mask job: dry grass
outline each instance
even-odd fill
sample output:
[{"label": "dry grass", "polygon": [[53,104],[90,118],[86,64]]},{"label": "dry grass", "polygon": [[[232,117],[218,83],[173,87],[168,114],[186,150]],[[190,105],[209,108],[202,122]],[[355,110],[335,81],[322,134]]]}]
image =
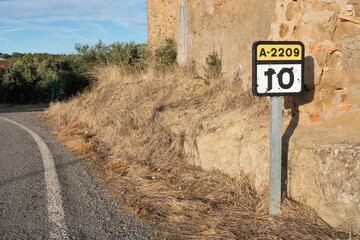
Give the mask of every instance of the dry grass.
[{"label": "dry grass", "polygon": [[[110,67],[97,71],[98,82],[93,91],[82,94],[68,102],[53,104],[43,117],[56,125],[58,136],[73,150],[85,158],[93,158],[95,170],[101,173],[103,183],[118,200],[123,202],[127,208],[151,222],[170,239],[348,239],[348,235],[328,226],[321,221],[311,209],[285,199],[282,214],[274,219],[268,216],[266,195],[256,192],[250,181],[244,176],[230,177],[217,171],[208,172],[187,164],[183,148],[185,138],[195,139],[198,132],[199,122],[222,112],[237,109],[249,110],[257,116],[267,115],[267,104],[260,104],[265,100],[253,97],[250,93],[242,91],[241,81],[230,82],[220,79],[212,82],[210,86],[203,84],[201,80],[193,79],[178,69],[156,71],[145,74],[124,77],[116,67]],[[171,112],[171,116],[163,117],[167,112]],[[187,128],[192,130],[185,133]],[[188,114],[184,116],[185,109]]]}]

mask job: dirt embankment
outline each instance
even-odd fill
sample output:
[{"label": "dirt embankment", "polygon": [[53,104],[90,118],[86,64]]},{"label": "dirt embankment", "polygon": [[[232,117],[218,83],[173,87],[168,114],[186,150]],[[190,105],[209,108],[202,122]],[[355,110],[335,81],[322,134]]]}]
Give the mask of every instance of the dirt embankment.
[{"label": "dirt embankment", "polygon": [[311,209],[284,198],[282,214],[274,218],[268,217],[267,202],[267,191],[256,192],[253,181],[239,171],[234,175],[230,176],[218,171],[207,171],[189,164],[195,161],[186,149],[192,144],[196,145],[198,136],[205,128],[215,132],[218,128],[208,125],[210,119],[233,112],[242,113],[245,118],[251,117],[263,122],[268,114],[268,105],[265,99],[255,98],[248,92],[243,92],[240,79],[229,82],[215,80],[208,85],[201,80],[185,74],[178,69],[161,70],[124,78],[116,67],[108,67],[97,72],[98,81],[92,92],[86,92],[67,102],[53,104],[43,117],[54,124],[59,138],[86,161],[90,161],[102,177],[101,181],[111,194],[127,208],[151,222],[158,229],[171,239],[349,239],[349,234],[327,226]]}]

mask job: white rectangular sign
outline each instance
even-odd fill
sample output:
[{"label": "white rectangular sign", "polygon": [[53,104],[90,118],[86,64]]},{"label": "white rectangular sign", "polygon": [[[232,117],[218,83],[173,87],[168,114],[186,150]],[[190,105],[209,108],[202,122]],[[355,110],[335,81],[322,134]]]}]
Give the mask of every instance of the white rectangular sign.
[{"label": "white rectangular sign", "polygon": [[302,89],[301,74],[301,64],[258,64],[257,67],[257,92],[261,94],[272,93],[300,93]]}]

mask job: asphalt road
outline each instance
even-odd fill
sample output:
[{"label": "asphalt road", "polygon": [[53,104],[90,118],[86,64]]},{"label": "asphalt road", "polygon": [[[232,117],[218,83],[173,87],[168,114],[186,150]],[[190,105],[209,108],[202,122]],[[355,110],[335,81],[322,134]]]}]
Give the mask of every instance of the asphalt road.
[{"label": "asphalt road", "polygon": [[5,109],[0,109],[0,239],[158,239],[151,227],[135,216],[123,210],[119,204],[111,200],[103,189],[93,181],[93,176],[89,175],[85,167],[76,157],[73,153],[69,152],[66,148],[36,116],[37,112],[27,112],[23,110],[19,112],[10,112]]}]

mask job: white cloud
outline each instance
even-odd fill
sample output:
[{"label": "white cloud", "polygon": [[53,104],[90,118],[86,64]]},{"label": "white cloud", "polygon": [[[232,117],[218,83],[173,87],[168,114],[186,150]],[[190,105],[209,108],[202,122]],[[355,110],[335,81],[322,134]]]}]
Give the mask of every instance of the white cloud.
[{"label": "white cloud", "polygon": [[111,21],[123,26],[134,25],[142,25],[146,24],[146,14],[144,11],[146,0],[103,0],[101,1],[89,0],[13,0],[11,1],[0,1],[0,19],[24,20],[43,21],[47,22],[77,20],[100,21]]},{"label": "white cloud", "polygon": [[13,28],[5,27],[1,27],[0,30],[0,34],[3,34],[11,32],[20,31],[24,30],[24,28]]},{"label": "white cloud", "polygon": [[70,52],[75,42],[87,43],[91,44],[101,38],[107,42],[136,40],[140,42],[146,41],[145,34],[146,36],[146,0],[36,0],[0,0],[0,52],[25,52],[32,51],[53,52]]}]

